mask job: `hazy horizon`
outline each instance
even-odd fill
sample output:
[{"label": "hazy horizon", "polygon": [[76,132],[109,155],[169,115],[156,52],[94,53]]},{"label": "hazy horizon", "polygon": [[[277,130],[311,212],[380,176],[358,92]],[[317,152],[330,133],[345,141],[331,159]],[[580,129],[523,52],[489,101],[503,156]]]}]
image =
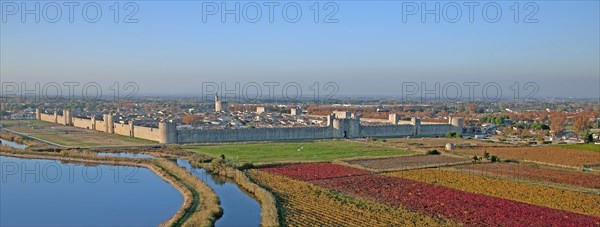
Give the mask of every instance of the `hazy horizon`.
[{"label": "hazy horizon", "polygon": [[[453,5],[448,2],[341,1],[319,2],[318,22],[315,23],[314,2],[280,2],[274,9],[273,22],[269,22],[267,2],[213,2],[187,1],[170,4],[165,1],[142,1],[128,7],[121,1],[117,17],[111,2],[99,2],[102,12],[96,23],[81,15],[85,2],[76,7],[71,24],[66,6],[58,4],[62,9],[62,17],[55,23],[49,22],[56,6],[40,1],[39,23],[35,15],[20,15],[9,2],[2,2],[2,25],[0,29],[0,83],[25,83],[28,88],[39,84],[76,82],[82,85],[96,81],[107,93],[111,84],[133,82],[139,87],[138,95],[202,95],[202,83],[225,83],[230,86],[255,82],[260,85],[271,82],[298,84],[307,95],[315,82],[319,83],[320,93],[325,92],[323,85],[331,81],[339,87],[336,94],[352,96],[361,95],[402,96],[403,83],[425,83],[428,90],[437,82],[443,85],[452,82],[459,84],[478,82],[480,91],[484,84],[494,82],[501,87],[503,99],[513,96],[511,85],[519,83],[521,97],[525,92],[523,85],[533,81],[538,87],[534,97],[567,97],[600,98],[600,42],[599,1],[555,1],[519,2],[519,13],[515,14],[513,2],[497,1],[502,14],[494,16],[492,6],[485,15],[481,10],[488,2],[478,2],[471,23],[465,1]],[[235,15],[212,13],[213,7],[233,9],[237,3],[243,12],[253,11],[256,6],[262,7],[261,15],[241,15],[238,23]],[[301,18],[294,22],[283,16],[281,8],[288,4],[294,3],[302,9]],[[434,8],[440,3],[439,15],[426,14],[410,13],[411,6]],[[37,2],[17,2],[18,9],[22,10],[22,3],[31,9]],[[455,6],[462,7],[460,17],[455,14]],[[255,23],[247,21],[255,16],[260,19]],[[495,16],[499,21],[489,21]]]}]

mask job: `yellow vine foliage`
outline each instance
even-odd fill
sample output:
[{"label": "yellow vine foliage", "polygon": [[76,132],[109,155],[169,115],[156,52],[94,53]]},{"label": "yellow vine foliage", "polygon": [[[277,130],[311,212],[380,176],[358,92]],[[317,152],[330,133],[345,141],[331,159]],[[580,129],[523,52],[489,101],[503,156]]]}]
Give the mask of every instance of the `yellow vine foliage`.
[{"label": "yellow vine foliage", "polygon": [[590,194],[582,192],[569,191],[561,189],[529,184],[525,182],[519,182],[508,179],[502,179],[482,176],[469,173],[438,169],[423,169],[419,170],[403,171],[398,172],[388,173],[386,175],[419,181],[443,186],[473,193],[503,198],[520,202],[569,211],[591,216],[600,217],[600,196]]}]

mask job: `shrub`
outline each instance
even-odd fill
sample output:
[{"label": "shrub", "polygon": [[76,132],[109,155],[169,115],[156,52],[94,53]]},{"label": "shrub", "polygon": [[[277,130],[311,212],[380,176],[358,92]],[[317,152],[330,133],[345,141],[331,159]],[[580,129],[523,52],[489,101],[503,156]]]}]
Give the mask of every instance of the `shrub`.
[{"label": "shrub", "polygon": [[438,150],[434,149],[435,150],[430,150],[425,153],[428,155],[439,155],[441,154]]},{"label": "shrub", "polygon": [[491,159],[490,158],[490,154],[486,151],[484,151],[483,158],[487,160]]},{"label": "shrub", "polygon": [[491,156],[491,160],[490,158],[491,162],[498,162],[501,160],[496,156],[495,155]]},{"label": "shrub", "polygon": [[594,139],[593,141],[593,134],[589,134],[586,136],[584,136],[584,142],[587,143],[593,143]]},{"label": "shrub", "polygon": [[245,163],[241,165],[241,167],[240,165],[238,169],[241,170],[245,170],[254,168],[254,165],[251,163]]}]

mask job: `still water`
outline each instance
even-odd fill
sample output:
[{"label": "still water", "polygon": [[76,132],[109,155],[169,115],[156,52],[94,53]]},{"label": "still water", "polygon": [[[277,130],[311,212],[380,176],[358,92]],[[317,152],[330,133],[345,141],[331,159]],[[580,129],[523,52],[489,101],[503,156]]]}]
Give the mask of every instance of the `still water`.
[{"label": "still water", "polygon": [[2,139],[0,139],[2,145],[10,147],[17,149],[23,150],[27,147],[26,145],[14,142]]},{"label": "still water", "polygon": [[183,198],[177,190],[146,168],[104,165],[84,165],[51,160],[27,159],[0,156],[0,226],[155,226],[174,215],[183,203]]},{"label": "still water", "polygon": [[223,212],[223,216],[215,222],[215,226],[259,226],[261,221],[261,212],[259,203],[248,193],[242,190],[235,184],[225,177],[209,173],[203,169],[199,168],[192,168],[187,160],[183,160],[177,159],[177,165],[184,167],[194,175],[207,184],[213,189],[219,198]]}]

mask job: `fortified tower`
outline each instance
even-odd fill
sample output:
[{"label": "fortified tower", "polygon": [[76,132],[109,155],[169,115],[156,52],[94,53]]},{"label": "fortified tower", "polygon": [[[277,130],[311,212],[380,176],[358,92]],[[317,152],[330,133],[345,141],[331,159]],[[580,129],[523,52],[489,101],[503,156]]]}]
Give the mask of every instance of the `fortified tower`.
[{"label": "fortified tower", "polygon": [[68,111],[67,109],[63,109],[63,115],[62,113],[63,123],[64,125],[68,125]]},{"label": "fortified tower", "polygon": [[73,126],[73,119],[72,112],[69,108],[68,111],[68,124],[69,126]]},{"label": "fortified tower", "polygon": [[419,135],[421,127],[421,120],[415,117],[412,117],[411,119],[411,123],[413,126],[413,135]]},{"label": "fortified tower", "polygon": [[103,116],[105,128],[104,132],[112,134],[114,133],[114,126],[113,115],[111,114],[104,114]]},{"label": "fortified tower", "polygon": [[177,129],[175,123],[171,122],[166,122],[162,121],[164,122],[159,122],[159,143],[160,143],[166,144],[177,143],[178,139],[177,138]]},{"label": "fortified tower", "polygon": [[90,127],[92,130],[96,130],[96,118],[95,114],[91,116],[91,127]]},{"label": "fortified tower", "polygon": [[455,127],[453,127],[453,131],[456,133],[462,133],[463,131],[463,118],[457,117],[449,117],[449,121],[448,123]]},{"label": "fortified tower", "polygon": [[132,119],[129,123],[129,135],[130,137],[134,137],[135,133],[134,132],[134,122]]},{"label": "fortified tower", "polygon": [[389,114],[389,120],[390,124],[394,124],[395,125],[399,123],[400,118],[400,114],[392,113],[394,114]]},{"label": "fortified tower", "polygon": [[300,116],[302,112],[301,108],[298,106],[294,106],[296,107],[292,107],[290,111],[290,114],[293,116]]},{"label": "fortified tower", "polygon": [[360,116],[346,111],[335,111],[328,119],[328,123],[331,122],[330,127],[333,127],[333,138],[351,138],[360,137]]},{"label": "fortified tower", "polygon": [[328,127],[332,127],[334,119],[335,119],[335,114],[331,113],[333,114],[328,115],[327,118],[327,125]]},{"label": "fortified tower", "polygon": [[54,110],[54,123],[58,123],[58,114],[56,110]]},{"label": "fortified tower", "polygon": [[63,109],[63,119],[64,125],[68,126],[72,126],[73,124],[71,110],[69,109]]},{"label": "fortified tower", "polygon": [[41,120],[41,112],[39,108],[36,108],[35,111],[35,115],[37,120]]}]

